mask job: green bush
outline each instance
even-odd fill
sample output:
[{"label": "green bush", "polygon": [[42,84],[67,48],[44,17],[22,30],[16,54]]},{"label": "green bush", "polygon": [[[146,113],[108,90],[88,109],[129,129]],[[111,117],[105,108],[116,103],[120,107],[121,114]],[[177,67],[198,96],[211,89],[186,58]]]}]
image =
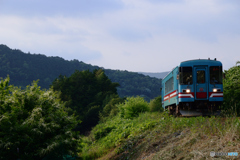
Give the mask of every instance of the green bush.
[{"label": "green bush", "polygon": [[[146,112],[141,114],[137,117],[132,119],[126,119],[119,117],[121,116],[116,116],[102,123],[100,123],[92,129],[91,134],[87,137],[83,137],[83,140],[81,142],[81,146],[83,146],[81,153],[79,154],[80,158],[85,159],[97,159],[105,154],[112,152],[115,147],[115,153],[120,153],[127,148],[131,148],[136,141],[137,140],[144,137],[145,131],[153,130],[160,121],[163,113],[154,113]],[[124,147],[122,146],[127,143],[127,146]]]},{"label": "green bush", "polygon": [[100,111],[99,117],[100,115],[100,120],[101,122],[105,122],[108,118],[112,118],[117,115],[118,111],[119,113],[119,108],[117,106],[118,104],[123,103],[125,99],[123,98],[121,98],[117,95],[112,95],[110,98],[110,99],[106,105],[104,107],[102,111],[101,113]]},{"label": "green bush", "polygon": [[133,119],[131,118],[136,117],[140,114],[138,113],[142,113],[148,111],[149,111],[149,107],[147,102],[145,101],[143,97],[136,96],[138,97],[129,97],[126,99],[124,104],[120,105],[119,104],[120,116],[127,119]]},{"label": "green bush", "polygon": [[[240,66],[237,66],[237,65],[233,67],[226,71],[225,72],[226,75],[224,81],[223,79],[223,84],[224,90],[223,88],[224,94],[224,103],[223,107],[226,112],[227,113],[231,115],[238,113],[236,114],[240,115],[240,78]],[[238,61],[237,64],[240,63],[240,61]]]},{"label": "green bush", "polygon": [[35,81],[32,86],[27,86],[25,90],[24,90],[8,85],[9,81],[9,77],[0,81],[0,159],[20,159],[25,160],[32,159],[36,160],[50,157],[47,159],[61,159],[66,155],[76,155],[79,142],[78,141],[79,137],[77,132],[72,131],[78,123],[74,116],[69,116],[63,103],[59,99],[59,94],[51,90],[42,91]]},{"label": "green bush", "polygon": [[112,131],[112,129],[115,129],[115,127],[104,127],[103,129],[97,130],[98,131],[94,132],[94,136],[95,140],[99,140],[101,138],[106,136],[106,135]]},{"label": "green bush", "polygon": [[160,112],[163,112],[162,104],[162,100],[161,96],[159,96],[154,99],[150,101],[149,106],[151,112],[158,112],[156,111]]}]

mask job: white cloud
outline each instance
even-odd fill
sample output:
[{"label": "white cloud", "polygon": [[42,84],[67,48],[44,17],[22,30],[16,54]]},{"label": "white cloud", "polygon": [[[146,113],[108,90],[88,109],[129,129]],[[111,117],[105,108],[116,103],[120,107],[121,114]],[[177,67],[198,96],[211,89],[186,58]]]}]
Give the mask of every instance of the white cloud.
[{"label": "white cloud", "polygon": [[[234,62],[240,59],[239,55],[240,49],[238,44],[240,39],[239,5],[235,5],[235,3],[225,3],[221,0],[192,0],[170,1],[142,0],[122,0],[122,2],[114,1],[114,5],[120,4],[119,8],[115,5],[115,9],[109,9],[113,4],[104,7],[90,16],[83,16],[80,14],[70,14],[71,11],[67,9],[63,11],[67,16],[63,14],[43,14],[40,16],[25,16],[24,14],[16,15],[12,14],[10,15],[4,14],[0,16],[0,21],[3,22],[0,28],[0,42],[10,46],[12,48],[17,48],[26,52],[45,54],[49,56],[59,56],[68,59],[76,59],[106,68],[136,71],[153,71],[158,72],[170,70],[182,61],[190,59],[203,58],[216,58],[222,61],[226,70],[236,63]],[[82,10],[83,14],[90,12]],[[59,13],[58,7],[55,13]],[[51,1],[51,3],[56,3],[56,1]],[[109,2],[104,0],[105,4]],[[105,7],[106,11],[102,12]]]},{"label": "white cloud", "polygon": [[[112,50],[109,49],[105,51],[114,54],[108,55],[109,59],[106,58],[101,61],[92,61],[108,68],[112,68],[116,69],[120,68],[120,65],[123,70],[140,71],[153,71],[151,72],[167,71],[171,69],[177,65],[182,61],[199,58],[204,59],[210,58],[212,59],[216,58],[224,63],[224,69],[228,69],[230,67],[235,64],[236,59],[240,59],[240,55],[236,53],[240,52],[240,47],[236,47],[236,46],[240,39],[240,37],[235,37],[234,39],[231,37],[226,37],[224,36],[219,38],[219,42],[214,44],[210,44],[192,40],[191,38],[173,35],[164,35],[166,36],[156,37],[147,41],[139,43],[131,43],[131,46],[128,46],[126,51],[123,44],[115,43],[116,44],[111,43]],[[103,48],[99,47],[98,50],[104,50],[105,46]]]},{"label": "white cloud", "polygon": [[45,54],[49,56],[60,56],[68,60],[73,59],[78,59],[82,61],[87,61],[91,59],[101,58],[101,54],[99,51],[95,51],[90,48],[87,48],[81,44],[88,35],[88,31],[84,27],[82,21],[76,21],[71,19],[59,18],[45,18],[35,19],[37,18],[28,19],[19,17],[9,16],[1,16],[0,21],[5,22],[0,29],[1,36],[0,41],[13,48],[17,48],[22,50],[26,52],[37,53]]}]

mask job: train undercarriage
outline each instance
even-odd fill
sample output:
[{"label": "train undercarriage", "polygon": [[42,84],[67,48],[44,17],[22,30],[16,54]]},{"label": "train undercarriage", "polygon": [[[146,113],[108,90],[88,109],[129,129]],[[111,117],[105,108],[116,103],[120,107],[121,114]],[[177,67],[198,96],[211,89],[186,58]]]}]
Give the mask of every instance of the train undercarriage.
[{"label": "train undercarriage", "polygon": [[210,116],[215,115],[217,116],[221,114],[220,106],[222,105],[222,102],[218,102],[200,101],[196,101],[194,102],[187,102],[189,103],[184,102],[184,103],[182,102],[177,105],[174,105],[168,106],[164,109],[166,109],[170,112],[168,113],[175,116],[189,117],[194,116]]}]

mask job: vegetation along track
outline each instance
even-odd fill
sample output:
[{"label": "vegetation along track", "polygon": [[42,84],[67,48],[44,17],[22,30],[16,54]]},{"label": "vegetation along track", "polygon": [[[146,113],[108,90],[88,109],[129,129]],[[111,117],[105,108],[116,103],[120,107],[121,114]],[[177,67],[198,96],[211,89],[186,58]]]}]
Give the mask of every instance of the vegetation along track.
[{"label": "vegetation along track", "polygon": [[[240,121],[238,117],[200,117],[176,118],[165,112],[163,113],[156,113],[144,113],[139,115],[139,117],[132,119],[122,119],[119,117],[115,117],[104,123],[98,125],[94,128],[89,136],[84,138],[85,147],[80,155],[82,157],[89,157],[85,159],[134,159],[132,160],[149,159],[183,159],[211,159],[210,154],[211,151],[220,152],[236,152],[240,153]],[[94,139],[94,134],[108,126],[108,127],[116,127],[101,138],[97,140]],[[226,156],[224,157],[213,157],[217,159],[229,159],[240,158],[238,157],[230,157]]]}]

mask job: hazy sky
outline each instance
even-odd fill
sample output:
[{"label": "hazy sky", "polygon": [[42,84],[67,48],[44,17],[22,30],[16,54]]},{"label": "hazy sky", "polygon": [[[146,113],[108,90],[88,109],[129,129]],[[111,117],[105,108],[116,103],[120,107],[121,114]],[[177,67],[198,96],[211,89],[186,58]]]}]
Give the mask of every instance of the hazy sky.
[{"label": "hazy sky", "polygon": [[235,65],[236,61],[240,61],[240,0],[0,0],[0,44],[4,44],[13,49],[19,49],[24,52],[37,53],[43,54],[49,56],[58,56],[68,60],[74,59],[102,67],[106,68],[133,71],[158,72],[169,71],[183,61],[191,59],[199,59],[216,58],[222,62],[225,70]]}]

